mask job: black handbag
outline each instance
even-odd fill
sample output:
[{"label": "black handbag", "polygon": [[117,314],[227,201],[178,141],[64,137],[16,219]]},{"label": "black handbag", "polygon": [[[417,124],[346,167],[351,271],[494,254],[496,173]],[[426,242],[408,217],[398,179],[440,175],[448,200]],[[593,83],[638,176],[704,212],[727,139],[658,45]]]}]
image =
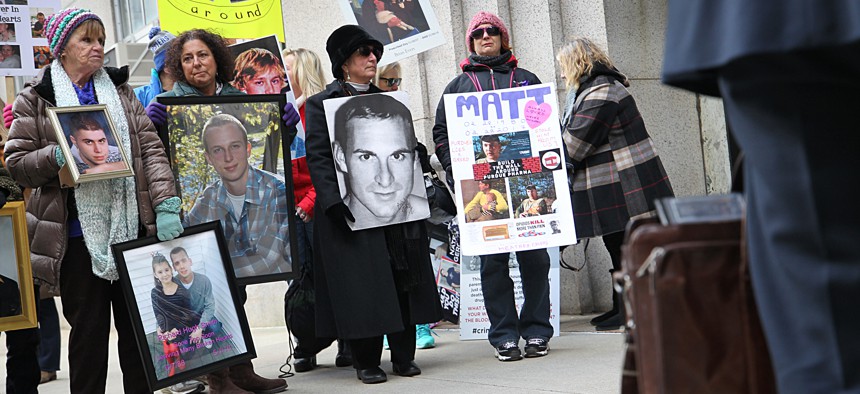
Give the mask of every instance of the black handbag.
[{"label": "black handbag", "polygon": [[424,174],[425,185],[431,216],[427,219],[430,223],[438,225],[453,219],[457,214],[456,206],[453,199],[444,182],[439,177],[435,171],[431,170],[430,172]]}]

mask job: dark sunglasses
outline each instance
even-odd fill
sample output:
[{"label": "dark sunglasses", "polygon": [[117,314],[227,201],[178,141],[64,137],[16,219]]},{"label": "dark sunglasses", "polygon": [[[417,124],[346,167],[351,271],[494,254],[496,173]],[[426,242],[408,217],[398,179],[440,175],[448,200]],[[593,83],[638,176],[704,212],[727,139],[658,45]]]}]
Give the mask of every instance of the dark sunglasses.
[{"label": "dark sunglasses", "polygon": [[358,48],[356,51],[360,56],[364,57],[368,57],[371,53],[375,56],[377,60],[380,60],[382,54],[380,50],[374,46],[370,45],[366,45]]},{"label": "dark sunglasses", "polygon": [[481,28],[477,28],[471,31],[470,36],[473,39],[482,39],[485,33],[492,37],[501,35],[501,29],[495,26],[491,26],[489,27]]},{"label": "dark sunglasses", "polygon": [[402,81],[402,78],[386,78],[380,77],[379,79],[386,82],[388,87],[392,87],[399,86]]}]

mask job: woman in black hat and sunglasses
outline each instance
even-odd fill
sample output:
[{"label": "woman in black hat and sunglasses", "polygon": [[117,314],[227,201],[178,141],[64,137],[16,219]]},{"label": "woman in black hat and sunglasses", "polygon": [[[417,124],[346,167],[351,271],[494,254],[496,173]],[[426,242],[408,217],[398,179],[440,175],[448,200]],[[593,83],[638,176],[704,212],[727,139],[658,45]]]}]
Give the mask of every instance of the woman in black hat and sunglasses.
[{"label": "woman in black hat and sunglasses", "polygon": [[380,366],[384,335],[388,334],[393,373],[402,376],[415,376],[422,372],[414,363],[416,340],[415,324],[433,323],[441,319],[440,305],[427,249],[429,240],[422,220],[355,231],[350,230],[346,222],[355,220],[340,195],[323,101],[327,99],[383,92],[371,82],[377,73],[377,63],[383,52],[383,45],[358,25],[346,25],[335,30],[327,40],[326,49],[330,57],[335,80],[324,91],[309,98],[306,103],[307,163],[317,195],[314,211],[314,267],[316,322],[316,336],[323,338],[343,338],[349,341],[358,378],[365,383],[382,383],[388,378]]}]

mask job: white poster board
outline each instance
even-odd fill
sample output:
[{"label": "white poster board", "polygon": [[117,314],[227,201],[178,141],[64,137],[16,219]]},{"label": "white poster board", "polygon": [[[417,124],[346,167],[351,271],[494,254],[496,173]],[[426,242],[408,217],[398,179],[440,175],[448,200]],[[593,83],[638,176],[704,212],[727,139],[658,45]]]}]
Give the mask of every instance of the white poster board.
[{"label": "white poster board", "polygon": [[351,229],[358,230],[425,219],[431,217],[422,170],[416,149],[418,143],[414,130],[411,113],[407,107],[408,95],[400,91],[330,99],[323,101],[341,198],[355,218],[355,222],[347,221]]},{"label": "white poster board", "polygon": [[45,36],[48,18],[54,13],[60,10],[60,0],[5,0],[0,6],[0,51],[0,75],[7,76],[35,76],[40,69],[51,63],[51,58],[47,40]]},{"label": "white poster board", "polygon": [[[484,304],[480,273],[480,256],[464,256],[460,260],[461,273],[460,308],[460,316],[459,323],[461,340],[487,339],[490,323]],[[549,283],[550,295],[550,322],[554,331],[554,336],[560,336],[560,305],[559,248],[549,248],[547,251],[550,258]],[[517,311],[521,310],[524,300],[518,264],[515,253],[510,253],[510,276],[514,283],[514,298]]]},{"label": "white poster board", "polygon": [[542,84],[515,88],[480,92],[445,94],[445,102],[450,150],[458,210],[457,218],[460,229],[462,255],[474,256],[567,245],[576,243],[573,215],[563,152],[564,148],[558,118],[559,111],[554,84]]},{"label": "white poster board", "polygon": [[380,66],[398,61],[444,44],[445,39],[429,0],[338,0],[348,24],[356,24],[361,26],[370,34],[384,44],[384,54]]}]

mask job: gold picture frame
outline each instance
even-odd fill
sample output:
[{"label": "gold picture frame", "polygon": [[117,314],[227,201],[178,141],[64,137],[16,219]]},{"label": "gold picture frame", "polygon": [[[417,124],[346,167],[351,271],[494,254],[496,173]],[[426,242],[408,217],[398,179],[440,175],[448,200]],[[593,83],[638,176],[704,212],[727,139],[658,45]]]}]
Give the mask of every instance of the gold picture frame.
[{"label": "gold picture frame", "polygon": [[[0,331],[7,331],[37,327],[37,317],[32,270],[30,258],[29,243],[24,202],[9,202],[0,209],[0,253],[0,287],[4,300],[0,304]],[[18,302],[13,301],[10,305],[10,296],[14,297],[14,293],[18,295]]]},{"label": "gold picture frame", "polygon": [[84,182],[134,176],[128,153],[121,147],[121,142],[112,119],[107,111],[107,106],[103,104],[95,105],[47,108],[47,112],[55,130],[57,140],[67,163],[60,171],[60,179],[62,187],[73,187]]}]

